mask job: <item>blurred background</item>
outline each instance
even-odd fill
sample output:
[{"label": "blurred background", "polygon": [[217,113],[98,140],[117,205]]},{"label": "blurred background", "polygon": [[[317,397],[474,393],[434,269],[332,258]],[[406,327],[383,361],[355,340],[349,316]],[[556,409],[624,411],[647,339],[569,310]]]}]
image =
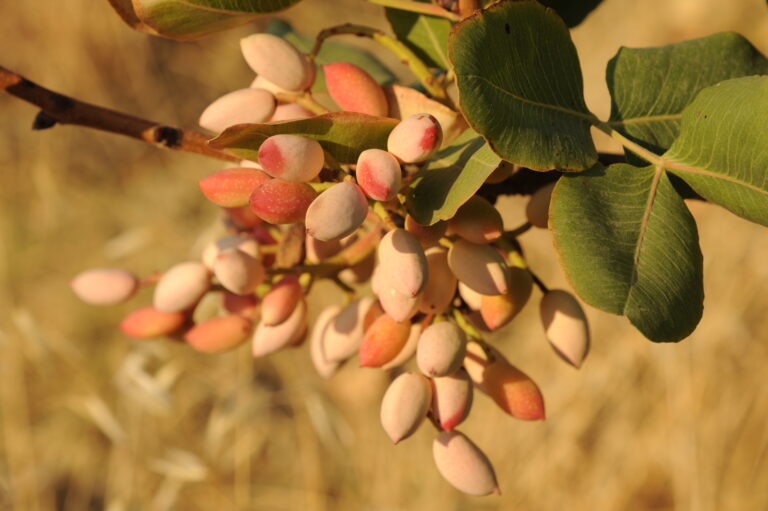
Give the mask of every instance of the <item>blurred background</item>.
[{"label": "blurred background", "polygon": [[[150,299],[146,291],[126,306],[98,309],[78,302],[67,285],[75,274],[88,267],[125,266],[145,275],[199,255],[202,244],[218,230],[218,211],[199,194],[196,181],[221,167],[220,162],[153,148],[126,138],[66,126],[32,133],[33,107],[0,93],[0,508],[27,511],[70,510],[492,510],[768,510],[768,393],[764,390],[768,353],[768,232],[709,204],[690,203],[698,223],[705,264],[705,316],[695,334],[679,344],[652,345],[620,318],[587,307],[593,334],[592,352],[580,372],[564,364],[551,352],[538,321],[538,291],[522,315],[492,341],[539,384],[546,398],[548,417],[544,423],[524,423],[502,414],[485,396],[477,395],[472,413],[461,429],[488,453],[497,470],[502,496],[467,498],[444,482],[432,463],[430,426],[395,447],[380,429],[378,407],[388,378],[382,372],[347,366],[329,381],[320,380],[311,366],[306,346],[253,362],[246,347],[227,355],[205,356],[168,341],[133,342],[115,329],[122,315]],[[185,45],[129,31],[104,0],[35,1],[0,4],[0,64],[64,94],[155,120],[193,128],[200,112],[214,97],[249,84],[253,76],[239,55],[238,39],[260,28],[258,23]],[[768,15],[764,0],[606,0],[573,34],[582,61],[588,105],[604,119],[610,111],[603,68],[619,46],[652,46],[731,29],[745,34],[763,53],[768,53]],[[348,21],[383,26],[381,8],[359,0],[307,0],[283,14],[298,30],[313,36],[320,28]],[[547,232],[535,231],[521,237],[532,266],[551,287],[567,287]],[[509,228],[520,224],[524,202],[511,199],[503,203]],[[408,82],[407,71],[387,55],[353,38],[347,41],[371,49]],[[313,316],[320,310],[317,295],[330,295],[321,288],[310,305]]]}]

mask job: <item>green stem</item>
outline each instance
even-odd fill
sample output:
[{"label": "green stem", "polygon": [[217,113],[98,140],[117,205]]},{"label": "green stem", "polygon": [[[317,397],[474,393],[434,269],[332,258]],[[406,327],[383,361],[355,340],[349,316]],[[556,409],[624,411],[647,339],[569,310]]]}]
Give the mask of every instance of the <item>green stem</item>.
[{"label": "green stem", "polygon": [[471,325],[462,312],[458,309],[454,308],[452,312],[458,326],[471,338],[478,341],[482,339],[481,335],[473,325]]},{"label": "green stem", "polygon": [[510,237],[515,238],[530,230],[534,226],[529,222],[527,222],[516,228],[509,231],[505,231],[503,234],[504,237]]},{"label": "green stem", "polygon": [[643,147],[639,144],[631,140],[614,129],[606,122],[596,120],[592,122],[595,127],[613,138],[622,144],[624,147],[643,159],[654,165],[662,165],[663,161],[661,156]]},{"label": "green stem", "polygon": [[346,24],[323,29],[317,36],[315,45],[310,54],[310,58],[315,58],[319,52],[325,40],[331,37],[341,35],[354,35],[360,37],[368,37],[393,52],[410,69],[425,88],[434,98],[441,100],[448,100],[446,92],[439,84],[437,79],[422,60],[404,44],[380,30],[362,25]]},{"label": "green stem", "polygon": [[278,100],[297,104],[317,115],[327,114],[331,111],[316,101],[310,92],[305,92],[297,94],[295,93],[287,93],[277,92],[275,95]]},{"label": "green stem", "polygon": [[445,18],[451,21],[456,22],[460,20],[458,15],[434,4],[419,2],[408,0],[367,0],[372,3],[401,10]]}]

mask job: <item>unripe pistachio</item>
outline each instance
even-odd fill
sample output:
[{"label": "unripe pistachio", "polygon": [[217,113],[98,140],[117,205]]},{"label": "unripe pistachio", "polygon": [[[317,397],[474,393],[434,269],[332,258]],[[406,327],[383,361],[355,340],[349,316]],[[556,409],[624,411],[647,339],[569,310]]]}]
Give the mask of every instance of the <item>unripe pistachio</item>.
[{"label": "unripe pistachio", "polygon": [[422,113],[410,116],[402,120],[389,134],[387,145],[387,150],[404,163],[420,163],[429,159],[440,147],[442,140],[442,132],[439,122],[430,114]]},{"label": "unripe pistachio", "polygon": [[301,300],[288,318],[278,325],[270,326],[264,324],[260,322],[255,331],[252,340],[252,353],[254,357],[262,356],[279,350],[289,346],[301,340],[306,331],[307,323],[307,307],[305,301]]},{"label": "unripe pistachio", "polygon": [[234,91],[218,98],[205,109],[201,115],[198,122],[201,127],[216,132],[220,132],[231,126],[246,123],[261,123],[266,121],[273,115],[275,108],[275,100],[273,95],[265,90],[248,88]]},{"label": "unripe pistachio", "polygon": [[258,154],[259,163],[267,174],[273,177],[292,182],[306,182],[315,178],[321,172],[324,162],[324,155],[322,147],[317,141],[306,137],[290,134],[279,134],[268,137],[259,147]]},{"label": "unripe pistachio", "polygon": [[294,103],[288,103],[286,104],[278,105],[269,121],[270,123],[293,120],[298,120],[307,119],[315,116],[314,113],[299,105]]},{"label": "unripe pistachio", "polygon": [[287,319],[302,299],[303,295],[303,289],[297,277],[293,275],[286,275],[269,290],[262,300],[261,317],[262,323],[268,326],[273,326],[281,323]]},{"label": "unripe pistachio", "polygon": [[478,196],[473,196],[458,209],[454,217],[448,221],[449,233],[456,234],[468,241],[480,244],[493,242],[501,237],[503,230],[503,223],[501,215],[491,203],[482,197]]},{"label": "unripe pistachio", "polygon": [[239,161],[239,166],[243,168],[251,168],[259,170],[263,170],[263,169],[259,163],[255,161],[251,160],[244,159]]},{"label": "unripe pistachio", "polygon": [[183,312],[163,312],[149,306],[134,311],[124,317],[120,323],[119,328],[122,332],[131,337],[139,339],[145,339],[166,336],[179,330],[185,323],[187,319],[187,315]]},{"label": "unripe pistachio", "polygon": [[429,380],[420,374],[407,372],[398,376],[389,386],[383,398],[380,411],[380,420],[385,431],[392,441],[397,444],[402,440],[412,435],[418,428],[425,418],[431,404],[432,392]]},{"label": "unripe pistachio", "polygon": [[220,353],[234,348],[245,342],[252,329],[252,321],[239,315],[228,315],[212,318],[197,324],[185,333],[184,340],[197,351],[208,353]]},{"label": "unripe pistachio", "polygon": [[433,397],[431,407],[431,415],[442,430],[451,431],[468,416],[473,400],[472,383],[465,370],[460,370],[450,376],[436,377],[431,380],[433,387]]},{"label": "unripe pistachio", "polygon": [[480,311],[482,318],[490,330],[499,329],[511,321],[524,307],[530,297],[533,285],[533,281],[529,272],[522,268],[511,266],[509,271],[508,294],[492,296],[482,296]]},{"label": "unripe pistachio", "polygon": [[588,353],[590,345],[590,337],[587,319],[581,306],[574,296],[565,291],[555,289],[547,292],[542,299],[540,306],[541,319],[545,329],[548,340],[557,353],[567,362],[577,368],[581,366]]},{"label": "unripe pistachio", "polygon": [[138,288],[138,279],[133,273],[127,270],[114,268],[98,268],[84,271],[75,276],[70,283],[71,290],[83,301],[92,305],[113,305],[123,302],[132,297]]},{"label": "unripe pistachio", "polygon": [[532,379],[511,364],[507,360],[498,350],[486,345],[485,349],[475,342],[468,342],[467,351],[464,361],[464,366],[472,380],[478,388],[492,398],[501,409],[513,417],[524,420],[541,420],[545,419],[545,413],[543,397],[538,387]]},{"label": "unripe pistachio", "polygon": [[508,277],[509,269],[503,257],[491,246],[482,244],[476,244],[460,239],[454,242],[448,253],[448,263],[452,271],[457,278],[475,291],[485,295],[496,295],[508,293]]},{"label": "unripe pistachio", "polygon": [[411,326],[409,336],[406,343],[397,355],[388,362],[381,366],[382,369],[387,370],[404,365],[406,363],[415,355],[417,349],[418,341],[422,329],[420,324],[416,323]]},{"label": "unripe pistachio", "polygon": [[446,376],[454,373],[460,368],[464,358],[467,342],[466,335],[455,323],[448,321],[438,322],[427,327],[422,333],[419,340],[417,350],[417,363],[420,370],[426,375],[432,377]]},{"label": "unripe pistachio", "polygon": [[207,245],[203,251],[202,258],[203,264],[209,269],[213,270],[214,264],[219,254],[226,250],[236,249],[256,259],[260,258],[260,252],[258,242],[252,237],[241,235],[229,235],[217,239]]},{"label": "unripe pistachio", "polygon": [[153,303],[155,308],[164,312],[176,312],[188,309],[197,303],[210,287],[210,274],[208,270],[202,263],[194,262],[182,262],[174,266],[164,273],[158,282],[154,292]]},{"label": "unripe pistachio", "polygon": [[265,270],[260,260],[236,248],[230,248],[219,252],[213,264],[213,270],[214,274],[223,287],[229,291],[240,295],[252,293],[263,281],[265,277]]},{"label": "unripe pistachio", "polygon": [[401,186],[402,178],[400,163],[392,154],[380,149],[368,149],[361,152],[358,158],[356,168],[356,180],[367,196],[378,201],[388,201],[396,197]]},{"label": "unripe pistachio", "polygon": [[470,440],[459,431],[444,431],[439,433],[433,444],[433,454],[436,466],[441,474],[452,486],[467,494],[477,496],[484,496],[499,491],[494,470],[486,455]]},{"label": "unripe pistachio", "polygon": [[323,345],[325,350],[325,359],[329,361],[342,361],[354,355],[359,349],[366,328],[371,323],[367,321],[369,312],[374,302],[371,297],[364,297],[353,301],[344,307],[331,321],[326,331]]},{"label": "unripe pistachio", "polygon": [[310,86],[314,78],[314,69],[309,66],[306,57],[299,52],[295,47],[280,37],[265,33],[258,33],[241,39],[240,44],[242,53],[247,63],[256,74],[263,77],[279,87],[292,91],[302,90]]},{"label": "unripe pistachio", "polygon": [[268,91],[275,95],[293,92],[281,87],[280,87],[266,79],[263,75],[257,75],[254,79],[250,85],[250,88],[263,89]]},{"label": "unripe pistachio", "polygon": [[310,339],[310,356],[313,364],[319,375],[323,378],[329,378],[338,368],[341,362],[328,360],[325,356],[325,337],[328,327],[333,319],[340,311],[341,307],[336,305],[332,305],[327,307],[319,314],[314,323]]},{"label": "unripe pistachio", "polygon": [[250,208],[250,206],[243,206],[245,207],[231,208],[222,208],[226,216],[226,223],[227,223],[237,230],[246,230],[258,226],[263,222]]},{"label": "unripe pistachio", "polygon": [[458,283],[458,292],[462,299],[472,311],[479,311],[482,305],[482,301],[483,295],[474,290],[462,282],[460,280]]},{"label": "unripe pistachio", "polygon": [[376,263],[376,256],[375,252],[371,252],[371,254],[363,259],[363,260],[341,271],[338,276],[345,283],[349,285],[360,284],[368,281],[371,279]]},{"label": "unripe pistachio", "polygon": [[338,253],[343,248],[339,240],[323,241],[308,235],[305,236],[305,247],[306,259],[308,263],[315,264]]},{"label": "unripe pistachio", "polygon": [[382,309],[394,320],[400,322],[410,319],[416,314],[420,300],[420,295],[413,297],[402,294],[393,287],[379,282],[378,286],[379,292],[378,296]]},{"label": "unripe pistachio", "polygon": [[418,224],[412,216],[407,215],[405,221],[405,229],[416,237],[420,243],[425,249],[437,244],[446,233],[448,224],[446,221],[439,221],[429,226]]},{"label": "unripe pistachio", "polygon": [[388,103],[383,89],[366,71],[355,65],[347,62],[337,62],[322,66],[324,71],[326,84],[329,95],[343,111],[354,112],[383,117],[387,116],[388,110]]},{"label": "unripe pistachio", "polygon": [[392,287],[401,293],[408,296],[415,296],[421,292],[426,284],[428,277],[428,269],[426,257],[423,249],[415,237],[403,229],[398,228],[390,231],[381,239],[378,249],[378,258],[382,273],[381,278],[385,276]]},{"label": "unripe pistachio", "polygon": [[240,167],[224,169],[206,177],[198,182],[199,187],[206,198],[218,206],[230,208],[247,206],[251,194],[256,188],[269,179],[267,174],[259,170],[251,168]]},{"label": "unripe pistachio", "polygon": [[421,295],[419,303],[419,310],[427,314],[439,314],[446,310],[451,303],[455,295],[457,286],[457,280],[448,266],[447,257],[447,251],[441,247],[430,247],[425,253],[428,265],[428,281]]},{"label": "unripe pistachio", "polygon": [[311,236],[324,241],[329,241],[342,238],[354,232],[364,221],[368,212],[368,203],[360,187],[350,181],[344,181],[333,185],[318,195],[308,208],[305,221],[307,233]]},{"label": "unripe pistachio", "polygon": [[552,193],[556,183],[550,183],[539,189],[533,193],[526,207],[526,215],[528,220],[533,226],[541,228],[548,228],[549,213],[548,212]]},{"label": "unripe pistachio", "polygon": [[362,367],[380,367],[395,358],[405,345],[410,333],[411,321],[397,322],[386,314],[382,314],[367,328],[359,349],[359,362]]},{"label": "unripe pistachio", "polygon": [[250,208],[258,216],[265,221],[274,224],[287,224],[303,222],[308,207],[318,194],[312,187],[305,183],[288,182],[278,179],[270,179],[254,191],[250,198]]},{"label": "unripe pistachio", "polygon": [[236,314],[249,319],[254,319],[257,317],[259,300],[255,295],[251,294],[240,295],[226,291],[222,295],[222,306],[224,310],[231,314]]}]

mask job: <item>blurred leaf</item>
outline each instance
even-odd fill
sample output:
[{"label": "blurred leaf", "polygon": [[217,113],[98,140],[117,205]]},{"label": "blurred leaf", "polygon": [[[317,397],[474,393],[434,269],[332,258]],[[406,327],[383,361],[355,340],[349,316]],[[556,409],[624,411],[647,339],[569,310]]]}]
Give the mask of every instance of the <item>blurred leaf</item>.
[{"label": "blurred leaf", "polygon": [[499,157],[493,153],[486,142],[474,131],[468,130],[454,142],[454,144],[438,152],[427,167],[416,174],[407,192],[406,205],[409,212],[417,222],[423,225],[431,225],[438,221],[452,218],[459,207],[476,193],[485,180],[496,168],[501,161]]},{"label": "blurred leaf", "polygon": [[391,118],[403,119],[409,116],[420,113],[427,113],[433,115],[440,123],[443,134],[443,139],[441,147],[447,147],[462,133],[467,129],[467,124],[462,115],[445,105],[430,98],[421,92],[412,88],[396,85],[385,87],[389,108],[389,114]]},{"label": "blurred leaf", "polygon": [[391,8],[386,8],[386,16],[394,33],[398,39],[404,43],[421,59],[430,67],[449,69],[450,65],[447,55],[447,45],[449,33],[453,24],[447,19],[424,15],[412,12]]},{"label": "blurred leaf", "polygon": [[595,119],[584,103],[582,77],[577,54],[566,26],[556,15],[536,2],[524,1],[501,1],[460,23],[452,31],[449,46],[449,55],[457,76],[461,109],[470,125],[487,139],[494,151],[504,159],[537,170],[583,170],[591,167],[597,160],[597,153],[590,134],[590,123]]},{"label": "blurred leaf", "polygon": [[724,80],[743,76],[768,73],[768,60],[741,35],[734,33],[720,33],[703,38],[652,48],[631,49],[622,47],[607,66],[607,82],[612,97],[611,126],[618,131],[649,148],[661,153],[670,147],[680,131],[680,121],[683,110],[702,89]]},{"label": "blurred leaf", "polygon": [[679,341],[689,335],[700,321],[703,308],[702,261],[695,221],[661,168],[650,167],[640,168],[625,164],[616,164],[604,169],[600,164],[581,174],[564,174],[554,189],[550,211],[550,220],[561,262],[576,291],[587,303],[611,313],[624,315],[648,338],[657,342]]},{"label": "blurred leaf", "polygon": [[300,0],[131,0],[109,0],[110,3],[124,21],[137,30],[178,40],[192,40],[222,30],[247,23],[261,16],[286,9]]},{"label": "blurred leaf", "polygon": [[542,4],[555,10],[562,19],[564,20],[568,27],[575,27],[583,21],[591,11],[595,9],[603,0],[539,0]]},{"label": "blurred leaf", "polygon": [[394,119],[375,117],[359,113],[341,112],[334,112],[307,119],[270,124],[243,124],[230,127],[208,143],[212,146],[221,149],[225,149],[241,158],[257,161],[258,148],[265,139],[276,134],[295,134],[315,139],[340,163],[355,163],[361,151],[371,148],[386,149],[388,135],[398,122]]},{"label": "blurred leaf", "polygon": [[768,225],[768,147],[765,136],[768,117],[768,76],[738,78],[725,81],[703,90],[683,112],[681,133],[670,149],[663,157],[666,168],[682,179],[701,196],[726,208],[739,216],[763,225]]}]

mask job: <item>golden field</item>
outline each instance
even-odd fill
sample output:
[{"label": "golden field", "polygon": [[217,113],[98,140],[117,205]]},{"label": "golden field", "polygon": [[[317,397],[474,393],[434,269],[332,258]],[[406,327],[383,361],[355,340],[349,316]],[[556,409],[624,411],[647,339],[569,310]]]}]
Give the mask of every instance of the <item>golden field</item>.
[{"label": "golden field", "polygon": [[[205,356],[168,341],[131,342],[115,329],[121,316],[150,297],[147,291],[125,306],[97,310],[77,301],[67,283],[80,270],[96,266],[126,266],[144,275],[198,255],[203,244],[218,230],[217,211],[201,197],[195,182],[220,167],[220,162],[156,149],[122,137],[67,126],[31,132],[33,107],[0,93],[0,509],[25,511],[136,510],[428,510],[615,511],[632,510],[759,511],[768,509],[768,393],[763,389],[768,353],[768,232],[709,204],[690,204],[698,222],[705,265],[705,317],[694,335],[679,344],[655,345],[645,340],[622,319],[587,307],[593,334],[592,352],[583,368],[576,372],[553,355],[538,324],[537,291],[525,312],[492,341],[539,384],[547,400],[547,421],[527,424],[502,415],[485,396],[477,394],[471,417],[460,428],[488,453],[497,471],[503,495],[480,498],[465,497],[444,482],[434,467],[431,453],[432,429],[427,425],[402,445],[392,446],[379,424],[378,408],[387,380],[385,373],[348,366],[327,382],[320,379],[310,365],[306,347],[253,361],[246,348],[225,355]],[[239,54],[238,39],[259,27],[248,26],[185,45],[129,31],[103,0],[27,1],[0,5],[0,64],[64,94],[164,122],[193,128],[201,109],[222,93],[248,85],[252,77]],[[768,54],[768,11],[763,0],[606,0],[574,34],[584,69],[588,104],[606,118],[609,104],[603,78],[605,64],[620,46],[650,46],[730,29],[740,31]],[[310,36],[323,27],[348,21],[382,25],[378,7],[359,0],[307,0],[284,15]],[[536,231],[521,237],[532,266],[552,287],[566,286],[547,232]],[[510,228],[520,223],[522,201],[504,201]],[[311,302],[312,315],[318,312],[330,289],[321,287]],[[405,72],[391,57],[381,57],[399,73]]]}]

